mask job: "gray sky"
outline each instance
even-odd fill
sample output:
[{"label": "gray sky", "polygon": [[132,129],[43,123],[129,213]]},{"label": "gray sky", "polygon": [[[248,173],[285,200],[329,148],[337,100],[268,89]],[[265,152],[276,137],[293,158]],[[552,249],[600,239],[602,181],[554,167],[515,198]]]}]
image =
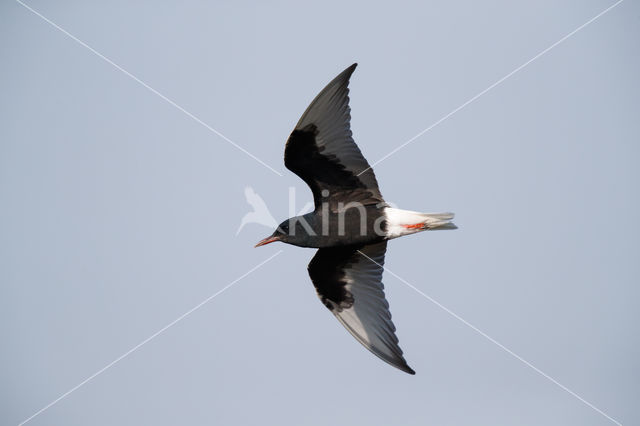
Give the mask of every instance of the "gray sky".
[{"label": "gray sky", "polygon": [[[283,174],[278,176],[16,2],[7,0],[0,7],[0,339],[0,424],[18,424],[281,249],[278,256],[33,419],[29,425],[247,424],[286,425],[359,424],[378,425],[614,425],[611,421],[386,272],[386,291],[402,348],[417,376],[406,375],[378,360],[358,344],[318,301],[305,268],[314,251],[276,244],[255,250],[252,245],[272,230],[248,224],[236,238],[239,221],[248,210],[243,189],[249,185],[264,198],[278,221],[288,217],[288,187],[295,187],[299,207],[312,198],[309,190],[281,162],[285,140],[309,102],[328,81],[353,62],[360,64],[351,81],[352,130],[365,156],[373,163],[614,3],[610,1],[471,2],[397,2],[392,6],[335,2],[318,3],[162,2],[30,1],[26,3]],[[386,267],[620,423],[638,425],[637,397],[640,392],[639,188],[640,4],[627,0],[374,168],[386,199],[411,211],[455,211],[458,231],[426,233],[390,242]]]}]

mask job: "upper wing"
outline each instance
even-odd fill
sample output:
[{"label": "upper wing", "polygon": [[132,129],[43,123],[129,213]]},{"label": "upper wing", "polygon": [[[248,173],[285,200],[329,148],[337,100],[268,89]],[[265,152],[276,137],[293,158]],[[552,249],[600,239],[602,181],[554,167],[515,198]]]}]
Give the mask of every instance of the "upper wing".
[{"label": "upper wing", "polygon": [[310,187],[313,193],[316,208],[320,207],[323,199],[328,199],[332,205],[339,200],[358,201],[364,204],[376,204],[383,201],[374,173],[354,141],[350,127],[350,111],[348,93],[349,78],[358,64],[354,64],[341,73],[324,88],[311,103],[300,119],[287,142],[285,150],[285,166],[304,180]]},{"label": "upper wing", "polygon": [[386,241],[379,243],[362,246],[345,246],[319,249],[309,265],[308,271],[320,299],[353,336],[364,346],[381,359],[405,372],[412,374],[416,374],[407,364],[398,345],[398,339],[395,334],[395,327],[391,320],[388,303],[385,298],[383,289],[382,278]]}]

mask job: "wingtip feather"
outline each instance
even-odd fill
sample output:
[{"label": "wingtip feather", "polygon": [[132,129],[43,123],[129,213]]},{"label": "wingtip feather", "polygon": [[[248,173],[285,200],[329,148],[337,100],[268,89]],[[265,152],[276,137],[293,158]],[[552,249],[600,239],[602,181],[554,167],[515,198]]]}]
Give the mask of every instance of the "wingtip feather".
[{"label": "wingtip feather", "polygon": [[351,76],[355,70],[358,64],[359,63],[354,63],[347,68],[340,74],[345,76],[347,80],[350,79]]},{"label": "wingtip feather", "polygon": [[402,358],[403,363],[389,363],[392,365],[402,371],[406,373],[411,375],[415,375],[416,373],[404,360],[404,358]]}]

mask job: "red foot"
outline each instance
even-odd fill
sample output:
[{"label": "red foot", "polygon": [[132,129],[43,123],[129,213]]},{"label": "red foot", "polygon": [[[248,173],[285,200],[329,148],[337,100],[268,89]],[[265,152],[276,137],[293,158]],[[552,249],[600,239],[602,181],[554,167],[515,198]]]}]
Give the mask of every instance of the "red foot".
[{"label": "red foot", "polygon": [[422,228],[425,226],[424,223],[416,223],[418,224],[414,224],[402,225],[402,226],[408,229],[413,229]]}]

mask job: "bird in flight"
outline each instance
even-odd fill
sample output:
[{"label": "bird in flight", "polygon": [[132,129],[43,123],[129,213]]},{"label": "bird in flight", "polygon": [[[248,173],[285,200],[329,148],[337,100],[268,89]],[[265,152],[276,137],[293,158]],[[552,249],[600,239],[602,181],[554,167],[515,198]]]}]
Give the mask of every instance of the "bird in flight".
[{"label": "bird in flight", "polygon": [[258,242],[256,247],[278,241],[302,247],[319,248],[308,266],[308,272],[321,301],[359,342],[375,355],[395,367],[410,374],[416,373],[407,363],[399,346],[382,282],[384,259],[388,240],[402,236],[429,230],[457,229],[452,222],[453,213],[430,214],[392,208],[384,201],[373,171],[352,138],[350,127],[349,80],[357,65],[353,64],[331,81],[314,99],[301,117],[286,144],[284,156],[285,166],[307,183],[313,194],[315,209],[307,214],[290,218],[281,223],[273,234]]}]

